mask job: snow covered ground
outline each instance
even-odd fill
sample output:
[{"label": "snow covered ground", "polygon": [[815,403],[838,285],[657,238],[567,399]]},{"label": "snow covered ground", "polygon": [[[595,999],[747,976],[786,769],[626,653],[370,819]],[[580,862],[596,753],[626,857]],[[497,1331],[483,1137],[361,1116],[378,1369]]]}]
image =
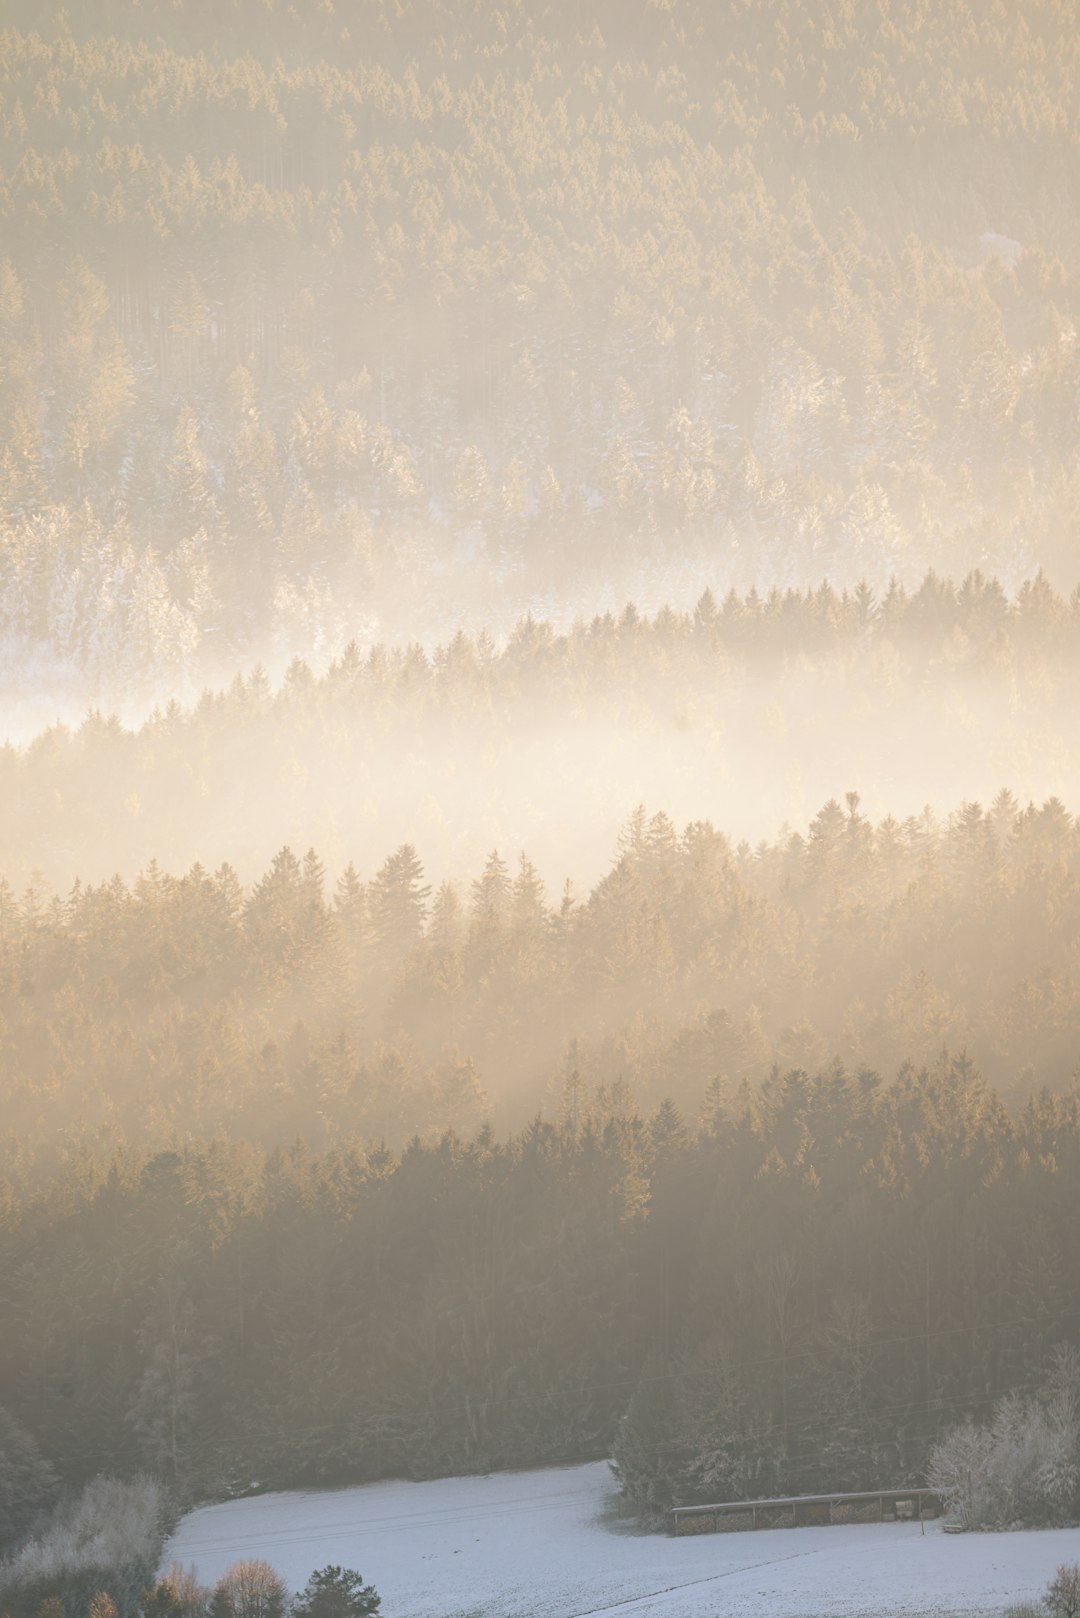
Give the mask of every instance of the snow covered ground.
[{"label": "snow covered ground", "polygon": [[333,1562],[355,1568],[381,1592],[384,1618],[696,1618],[890,1618],[999,1613],[1008,1602],[1040,1593],[1060,1562],[1080,1560],[1080,1530],[946,1536],[936,1524],[901,1523],[667,1537],[642,1534],[615,1518],[613,1481],[605,1462],[582,1466],[423,1483],[391,1482],[340,1491],[268,1495],[200,1509],[185,1517],[164,1553],[163,1566],[174,1560],[194,1566],[203,1582],[212,1582],[237,1558],[265,1558],[296,1590],[315,1569]]}]

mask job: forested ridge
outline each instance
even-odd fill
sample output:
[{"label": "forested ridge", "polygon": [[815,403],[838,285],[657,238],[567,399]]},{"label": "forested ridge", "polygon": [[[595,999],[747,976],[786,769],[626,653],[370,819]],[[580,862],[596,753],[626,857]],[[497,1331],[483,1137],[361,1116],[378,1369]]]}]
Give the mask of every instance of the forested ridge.
[{"label": "forested ridge", "polygon": [[824,581],[810,591],[702,593],[691,612],[664,607],[650,618],[629,605],[558,630],[551,621],[526,615],[503,641],[461,631],[440,646],[349,643],[322,673],[296,659],[276,684],[259,667],[189,704],[168,703],[133,727],[96,708],[79,725],[51,724],[22,746],[0,746],[0,836],[8,850],[2,872],[18,889],[134,877],[152,861],[168,869],[230,862],[246,884],[255,881],[284,842],[317,847],[334,881],[350,860],[370,870],[389,848],[410,840],[441,875],[462,879],[492,850],[525,847],[551,885],[592,883],[607,868],[614,833],[632,803],[652,797],[661,772],[664,805],[678,821],[709,816],[739,839],[804,824],[833,793],[858,787],[879,814],[952,809],[961,796],[990,798],[1005,785],[1023,799],[1080,795],[1070,700],[1080,666],[1080,594],[1064,597],[1040,573],[1011,595],[977,570],[958,583],[931,572],[910,592],[896,581],[879,596],[865,582],[843,591]]},{"label": "forested ridge", "polygon": [[417,594],[426,598],[424,638],[609,590],[651,608],[709,576],[719,585],[918,580],[928,568],[997,570],[1012,589],[1043,564],[1060,585],[1075,585],[1078,44],[1072,8],[1062,0],[970,10],[958,1],[862,7],[671,4],[430,4],[169,6],[85,0],[77,8],[9,3],[0,58],[0,208],[7,259],[0,274],[0,631],[8,657],[33,655],[82,693],[169,692],[254,658],[339,648],[358,610],[395,641],[417,634]]},{"label": "forested ridge", "polygon": [[540,1107],[557,1116],[598,1085],[649,1109],[666,1095],[693,1112],[713,1082],[761,1083],[775,1066],[815,1071],[834,1058],[888,1073],[965,1049],[1004,1094],[1018,1102],[1040,1083],[1065,1091],[1077,1076],[1080,828],[1058,799],[1023,808],[1004,790],[987,809],[970,802],[941,822],[933,814],[871,823],[854,793],[826,804],[806,830],[752,848],[699,821],[679,830],[663,812],[634,811],[622,832],[611,869],[588,895],[550,898],[525,852],[512,861],[493,851],[469,887],[428,881],[418,852],[406,843],[363,877],[351,864],[331,887],[316,852],[281,850],[261,880],[244,890],[229,866],[172,876],[152,865],[130,887],[118,879],[51,898],[0,883],[0,1044],[4,1130],[15,1182],[77,1149],[167,1147],[194,1135],[281,1146],[300,1138],[315,1150],[356,1140],[394,1144],[450,1126],[469,1133],[485,1118],[518,1125]]}]

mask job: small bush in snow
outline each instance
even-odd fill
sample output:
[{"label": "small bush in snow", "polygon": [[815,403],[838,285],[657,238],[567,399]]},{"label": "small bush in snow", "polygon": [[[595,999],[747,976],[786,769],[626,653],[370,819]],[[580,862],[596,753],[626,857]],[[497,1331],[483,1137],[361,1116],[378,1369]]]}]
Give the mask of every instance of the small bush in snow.
[{"label": "small bush in snow", "polygon": [[1051,1618],[1080,1618],[1080,1564],[1063,1564],[1058,1567],[1055,1577],[1049,1586],[1043,1598],[1045,1608],[1051,1614]]}]

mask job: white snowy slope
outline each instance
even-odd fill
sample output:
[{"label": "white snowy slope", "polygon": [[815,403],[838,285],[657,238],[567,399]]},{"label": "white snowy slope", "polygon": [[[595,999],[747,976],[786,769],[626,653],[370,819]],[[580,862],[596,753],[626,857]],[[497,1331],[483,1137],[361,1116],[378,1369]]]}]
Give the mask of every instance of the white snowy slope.
[{"label": "white snowy slope", "polygon": [[239,1558],[264,1558],[297,1590],[315,1568],[334,1563],[356,1568],[382,1595],[384,1618],[722,1618],[949,1618],[999,1612],[1009,1602],[1041,1593],[1059,1563],[1080,1560],[1080,1530],[1062,1530],[991,1535],[944,1535],[937,1524],[897,1523],[669,1537],[639,1533],[613,1517],[614,1487],[607,1463],[423,1483],[392,1482],[336,1491],[268,1495],[199,1509],[186,1517],[165,1549],[162,1566],[179,1560],[209,1583]]}]

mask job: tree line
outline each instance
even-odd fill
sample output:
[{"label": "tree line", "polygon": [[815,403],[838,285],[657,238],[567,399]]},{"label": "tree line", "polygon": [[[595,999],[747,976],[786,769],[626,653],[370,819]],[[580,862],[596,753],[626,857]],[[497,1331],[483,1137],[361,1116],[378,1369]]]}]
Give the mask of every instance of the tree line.
[{"label": "tree line", "polygon": [[72,1487],[103,1469],[123,1478],[150,1469],[184,1500],[245,1488],[461,1472],[615,1454],[634,1503],[647,1474],[652,1503],[917,1482],[937,1438],[962,1417],[986,1418],[998,1396],[1040,1386],[1078,1331],[1080,1098],[1042,1089],[1011,1113],[963,1057],[881,1078],[868,1070],[777,1071],[760,1086],[714,1084],[693,1120],[666,1099],[646,1114],[614,1085],[588,1091],[561,1120],[540,1117],[510,1136],[448,1134],[395,1151],[352,1144],[317,1153],[300,1144],[267,1152],[250,1138],[80,1155],[32,1194],[7,1187],[0,1239],[0,1288],[7,1325],[0,1347],[0,1397],[17,1411],[23,1442]]},{"label": "tree line", "polygon": [[[836,788],[874,784],[884,808],[949,804],[963,792],[991,793],[1003,784],[1042,797],[1080,790],[1067,714],[1080,648],[1080,598],[1063,596],[1040,574],[1012,593],[977,571],[958,583],[930,572],[911,592],[896,581],[879,596],[865,582],[846,592],[823,582],[811,591],[701,593],[692,611],[607,611],[561,629],[552,620],[526,615],[502,642],[461,630],[439,646],[352,641],[327,665],[294,660],[274,683],[261,668],[127,722],[94,708],[80,724],[48,723],[56,711],[43,696],[29,740],[0,747],[0,835],[8,849],[4,872],[18,888],[133,876],[153,860],[173,868],[227,860],[250,882],[285,841],[317,845],[332,873],[408,839],[450,876],[472,869],[490,849],[527,841],[536,864],[554,881],[598,872],[625,807],[652,793],[656,769],[662,766],[668,806],[676,813],[724,815],[755,798],[754,829],[804,822]],[[549,792],[553,766],[564,784],[561,802]]]},{"label": "tree line", "polygon": [[429,882],[416,849],[405,843],[366,879],[350,864],[331,885],[317,854],[282,849],[262,878],[245,890],[229,866],[172,876],[152,864],[133,882],[78,883],[64,896],[0,884],[0,1042],[5,1140],[16,1185],[64,1153],[152,1143],[164,1148],[192,1134],[284,1146],[299,1136],[317,1150],[358,1139],[393,1144],[449,1126],[470,1134],[485,1118],[517,1127],[539,1106],[567,1110],[595,1086],[620,1087],[648,1109],[666,1094],[692,1110],[713,1080],[760,1082],[774,1067],[816,1070],[834,1057],[886,1072],[966,1048],[1002,1093],[1018,1100],[1039,1080],[1066,1089],[1076,1073],[1078,824],[1057,799],[1023,809],[1003,790],[989,809],[967,802],[943,822],[931,814],[871,823],[855,795],[825,805],[806,830],[749,848],[701,821],[679,830],[665,814],[636,810],[624,827],[609,872],[579,901],[570,890],[553,902],[526,854],[513,866],[493,851],[469,888]]}]

